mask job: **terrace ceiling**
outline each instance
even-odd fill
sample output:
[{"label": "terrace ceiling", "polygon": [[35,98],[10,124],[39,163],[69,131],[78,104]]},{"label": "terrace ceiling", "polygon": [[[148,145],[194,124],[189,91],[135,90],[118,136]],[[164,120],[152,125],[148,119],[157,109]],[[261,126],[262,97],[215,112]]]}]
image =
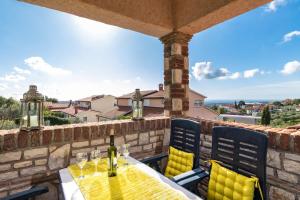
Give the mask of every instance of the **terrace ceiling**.
[{"label": "terrace ceiling", "polygon": [[20,0],[22,1],[61,11],[116,26],[150,35],[157,37],[161,37],[175,30],[186,33],[191,35],[206,29],[214,25],[244,13],[271,1],[272,0]]}]

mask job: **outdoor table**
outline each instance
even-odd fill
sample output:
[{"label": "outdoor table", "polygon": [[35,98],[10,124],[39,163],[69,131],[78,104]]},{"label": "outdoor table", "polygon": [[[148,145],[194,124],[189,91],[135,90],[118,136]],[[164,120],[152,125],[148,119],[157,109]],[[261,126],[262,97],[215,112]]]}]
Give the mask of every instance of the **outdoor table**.
[{"label": "outdoor table", "polygon": [[[131,157],[129,157],[127,161],[128,161],[129,165],[135,165],[140,171],[144,172],[154,178],[159,181],[159,183],[163,184],[175,192],[179,193],[180,195],[185,197],[187,199],[196,199],[201,200],[201,198],[195,195],[184,188],[178,185],[174,182],[154,170],[148,166]],[[85,200],[84,196],[80,190],[79,187],[73,178],[68,168],[64,168],[59,171],[62,189],[65,200]],[[144,185],[149,191],[149,186],[148,186],[146,181]],[[144,196],[140,198],[143,199],[148,199],[146,198],[148,197]],[[122,172],[117,171],[121,174]],[[161,199],[167,199],[165,198],[161,197],[163,198]],[[107,172],[105,175],[107,176]]]}]

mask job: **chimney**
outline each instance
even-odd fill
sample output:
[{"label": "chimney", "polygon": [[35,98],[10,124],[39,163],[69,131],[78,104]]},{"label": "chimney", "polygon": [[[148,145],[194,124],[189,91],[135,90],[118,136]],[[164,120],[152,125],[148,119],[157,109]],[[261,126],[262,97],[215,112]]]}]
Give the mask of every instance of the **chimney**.
[{"label": "chimney", "polygon": [[163,84],[161,82],[159,85],[159,91],[163,91]]},{"label": "chimney", "polygon": [[76,105],[74,106],[75,110],[75,115],[78,114],[78,106]]}]

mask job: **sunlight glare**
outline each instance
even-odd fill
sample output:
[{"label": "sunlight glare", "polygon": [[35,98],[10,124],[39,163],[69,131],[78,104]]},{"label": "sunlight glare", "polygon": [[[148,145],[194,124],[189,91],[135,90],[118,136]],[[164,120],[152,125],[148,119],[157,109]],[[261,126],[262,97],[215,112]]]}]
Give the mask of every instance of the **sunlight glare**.
[{"label": "sunlight glare", "polygon": [[111,38],[115,36],[119,29],[119,28],[114,26],[103,23],[85,18],[80,17],[76,16],[72,16],[71,18],[78,31],[83,37],[87,38],[87,37],[94,40],[101,40]]}]

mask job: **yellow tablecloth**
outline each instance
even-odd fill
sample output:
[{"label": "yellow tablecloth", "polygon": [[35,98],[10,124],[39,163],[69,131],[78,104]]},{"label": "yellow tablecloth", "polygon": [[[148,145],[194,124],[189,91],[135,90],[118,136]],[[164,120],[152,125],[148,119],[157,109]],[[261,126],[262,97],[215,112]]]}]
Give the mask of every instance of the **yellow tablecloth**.
[{"label": "yellow tablecloth", "polygon": [[123,200],[140,199],[163,199],[178,200],[187,199],[181,192],[174,189],[170,186],[158,180],[140,169],[135,165],[124,166],[122,160],[118,162],[119,167],[117,171],[118,175],[114,177],[108,177],[107,170],[107,161],[105,158],[98,166],[98,174],[95,174],[95,166],[92,162],[88,162],[82,172],[84,179],[79,179],[80,174],[80,170],[77,165],[72,165],[67,167],[75,181],[79,187],[83,195],[86,200],[108,200],[110,199],[117,200],[125,199]]}]

